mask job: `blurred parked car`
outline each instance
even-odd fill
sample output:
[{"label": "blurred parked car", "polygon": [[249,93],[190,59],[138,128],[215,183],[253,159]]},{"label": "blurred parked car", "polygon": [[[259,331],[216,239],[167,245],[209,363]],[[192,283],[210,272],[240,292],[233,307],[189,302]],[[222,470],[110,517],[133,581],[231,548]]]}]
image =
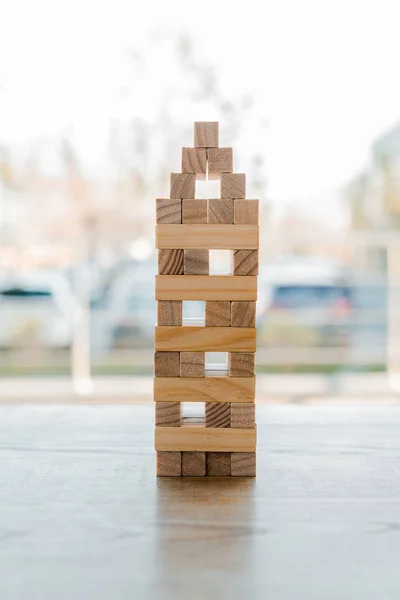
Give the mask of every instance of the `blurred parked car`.
[{"label": "blurred parked car", "polygon": [[1,280],[0,285],[0,348],[25,348],[29,347],[56,348],[65,348],[70,346],[72,337],[71,294],[70,289],[65,279],[57,274],[39,273],[34,272]]}]

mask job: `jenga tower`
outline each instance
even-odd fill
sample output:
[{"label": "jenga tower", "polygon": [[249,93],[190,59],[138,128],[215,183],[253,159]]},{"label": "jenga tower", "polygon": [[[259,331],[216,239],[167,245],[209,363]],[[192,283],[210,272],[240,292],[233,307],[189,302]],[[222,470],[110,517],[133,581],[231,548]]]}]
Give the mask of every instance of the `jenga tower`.
[{"label": "jenga tower", "polygon": [[[219,148],[219,124],[215,122],[195,122],[194,127],[194,148],[182,148],[182,173],[171,173],[170,199],[157,199],[156,246],[158,250],[158,274],[156,278],[156,299],[158,303],[158,317],[155,332],[155,364],[154,397],[156,409],[155,446],[157,453],[157,476],[255,476],[256,464],[255,389],[254,361],[256,346],[255,313],[257,294],[259,232],[258,223],[258,200],[246,199],[246,174],[233,173],[232,148]],[[209,275],[209,250],[223,249],[232,251],[233,272],[228,275]],[[182,320],[182,301],[205,301],[205,326],[184,326]],[[221,178],[221,199],[195,199],[195,179],[205,179],[207,175],[209,179]],[[205,352],[229,352],[229,370],[225,373],[207,372],[205,368]],[[183,419],[181,413],[181,402],[205,402],[205,419]]]}]

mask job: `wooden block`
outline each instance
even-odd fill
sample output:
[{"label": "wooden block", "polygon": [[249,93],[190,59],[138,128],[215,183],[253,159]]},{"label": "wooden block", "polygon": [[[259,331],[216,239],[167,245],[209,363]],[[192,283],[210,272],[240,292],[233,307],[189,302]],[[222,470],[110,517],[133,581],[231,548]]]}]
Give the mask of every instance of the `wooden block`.
[{"label": "wooden block", "polygon": [[207,452],[206,455],[207,472],[207,476],[211,476],[222,477],[231,475],[231,452]]},{"label": "wooden block", "polygon": [[233,157],[232,148],[210,148],[207,150],[208,166],[208,179],[215,179],[219,178],[221,173],[232,173],[233,169]]},{"label": "wooden block", "polygon": [[182,452],[182,476],[197,477],[204,477],[206,474],[206,452]]},{"label": "wooden block", "polygon": [[170,276],[158,275],[156,278],[156,300],[180,300],[189,301],[193,300],[206,301],[226,301],[230,300],[239,301],[255,301],[257,298],[257,277],[253,276],[245,277],[247,276],[238,277],[226,275],[220,276],[215,275],[211,276]]},{"label": "wooden block", "polygon": [[208,222],[211,224],[233,224],[234,220],[234,203],[233,199],[210,199],[208,202]]},{"label": "wooden block", "polygon": [[247,276],[253,275],[254,276],[258,275],[258,270],[259,258],[258,250],[241,249],[234,251],[234,275]]},{"label": "wooden block", "polygon": [[170,452],[158,451],[157,454],[156,464],[156,468],[157,476],[166,476],[181,477],[181,452]]},{"label": "wooden block", "polygon": [[[226,428],[230,427],[231,406],[229,402],[210,403],[208,401],[206,404],[206,410],[205,427]],[[252,406],[250,403],[248,406]]]},{"label": "wooden block", "polygon": [[182,221],[182,214],[181,199],[156,199],[156,222],[166,224],[180,224]]},{"label": "wooden block", "polygon": [[256,351],[256,328],[210,327],[187,326],[177,327],[161,327],[157,326],[155,329],[155,350],[162,351],[203,352],[225,352],[252,353]]},{"label": "wooden block", "polygon": [[194,122],[194,146],[206,148],[217,147],[219,146],[219,122]]},{"label": "wooden block", "polygon": [[258,225],[259,221],[259,200],[243,199],[234,199],[234,224],[247,225]]},{"label": "wooden block", "polygon": [[158,301],[157,306],[157,324],[160,326],[182,326],[182,301]]},{"label": "wooden block", "polygon": [[227,198],[240,199],[246,197],[246,175],[241,173],[221,173],[221,198]]},{"label": "wooden block", "polygon": [[192,451],[229,452],[233,451],[240,452],[255,452],[256,446],[256,428],[248,429],[214,428],[189,426],[185,427],[155,427],[155,449],[158,451]]},{"label": "wooden block", "polygon": [[256,452],[231,452],[231,476],[254,477],[256,476]]},{"label": "wooden block", "polygon": [[245,403],[236,403],[231,407],[231,411],[230,426],[233,428],[248,428],[255,427],[255,404]]},{"label": "wooden block", "polygon": [[156,426],[180,427],[181,421],[181,402],[157,402],[155,407],[156,409]]},{"label": "wooden block", "polygon": [[171,173],[170,186],[170,197],[174,199],[191,198],[195,198],[195,184],[196,178],[195,174],[189,173]]},{"label": "wooden block", "polygon": [[236,327],[254,327],[256,318],[256,302],[231,302],[231,326]]},{"label": "wooden block", "polygon": [[184,224],[180,225],[156,225],[156,248],[181,248],[226,249],[230,250],[237,249],[257,250],[259,246],[259,227],[255,225],[207,225],[188,225]]},{"label": "wooden block", "polygon": [[156,351],[154,354],[154,369],[155,377],[180,377],[180,359],[179,352],[168,352]]},{"label": "wooden block", "polygon": [[205,310],[205,325],[208,327],[229,327],[231,324],[231,303],[228,301],[206,301]]},{"label": "wooden block", "polygon": [[254,378],[254,353],[230,352],[229,355],[229,377],[248,378]]},{"label": "wooden block", "polygon": [[193,173],[197,175],[197,179],[205,179],[206,170],[207,162],[207,150],[204,148],[192,148],[182,147],[182,173]]},{"label": "wooden block", "polygon": [[206,199],[182,199],[182,224],[207,224],[208,216],[208,203]]},{"label": "wooden block", "polygon": [[185,378],[197,378],[204,377],[205,373],[205,352],[180,352],[180,377]]},{"label": "wooden block", "polygon": [[209,275],[209,250],[205,249],[184,249],[184,275]]},{"label": "wooden block", "polygon": [[183,249],[162,249],[158,251],[158,268],[159,274],[166,275],[183,275],[184,269],[184,253]]},{"label": "wooden block", "polygon": [[175,402],[224,402],[228,397],[230,403],[249,403],[254,402],[255,394],[255,377],[239,377],[213,376],[211,377],[207,376],[202,378],[169,377],[165,378],[161,377],[154,378],[154,401]]}]

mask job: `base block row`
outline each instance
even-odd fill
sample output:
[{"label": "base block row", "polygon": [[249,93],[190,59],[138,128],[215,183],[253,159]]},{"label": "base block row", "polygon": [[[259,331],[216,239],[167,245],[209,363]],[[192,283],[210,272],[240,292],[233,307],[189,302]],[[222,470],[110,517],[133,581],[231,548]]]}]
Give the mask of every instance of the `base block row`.
[{"label": "base block row", "polygon": [[256,454],[253,452],[199,452],[157,451],[157,476],[178,477],[182,476],[193,477],[202,477],[206,476],[223,477],[229,476],[238,477],[255,477],[256,473]]}]

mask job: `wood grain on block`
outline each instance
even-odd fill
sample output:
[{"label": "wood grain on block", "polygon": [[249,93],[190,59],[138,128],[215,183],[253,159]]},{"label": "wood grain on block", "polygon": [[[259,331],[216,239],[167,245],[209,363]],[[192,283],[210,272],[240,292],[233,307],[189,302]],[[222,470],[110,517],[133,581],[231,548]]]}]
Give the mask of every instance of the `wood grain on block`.
[{"label": "wood grain on block", "polygon": [[206,148],[217,147],[219,146],[219,122],[194,122],[194,146]]},{"label": "wood grain on block", "polygon": [[258,275],[259,255],[258,250],[246,249],[239,249],[234,251],[234,275],[245,276],[254,276]]},{"label": "wood grain on block", "polygon": [[249,403],[254,402],[255,394],[255,377],[238,377],[215,376],[209,377],[207,376],[201,379],[195,378],[173,377],[158,377],[154,379],[154,401],[175,402],[214,402],[212,403],[224,402],[229,398],[229,403]]},{"label": "wood grain on block", "polygon": [[155,404],[156,416],[156,426],[180,427],[181,422],[181,402],[158,402]]},{"label": "wood grain on block", "polygon": [[181,199],[156,199],[156,223],[167,224],[181,224],[182,222]]},{"label": "wood grain on block", "polygon": [[195,197],[195,189],[196,175],[191,173],[171,173],[170,186],[170,197],[174,199],[193,198]]},{"label": "wood grain on block", "polygon": [[183,275],[184,263],[184,253],[183,249],[162,249],[158,251],[158,268],[159,274],[166,275]]},{"label": "wood grain on block", "polygon": [[246,175],[242,173],[221,173],[221,198],[241,199],[246,197]]},{"label": "wood grain on block", "polygon": [[180,357],[179,352],[170,352],[156,351],[154,354],[154,369],[155,377],[180,377]]},{"label": "wood grain on block", "polygon": [[259,221],[259,201],[250,199],[234,199],[234,224],[249,225],[258,225]]},{"label": "wood grain on block", "polygon": [[207,224],[208,216],[208,203],[206,199],[182,199],[182,224]]},{"label": "wood grain on block", "polygon": [[255,357],[254,353],[240,352],[229,352],[229,377],[246,378],[254,378]]},{"label": "wood grain on block", "polygon": [[256,477],[256,452],[231,452],[231,476],[238,477]]},{"label": "wood grain on block", "polygon": [[[206,404],[206,416],[205,423],[206,427],[225,428],[230,427],[231,413],[231,407],[229,402],[210,403],[208,401]],[[250,403],[249,406],[253,406]]]},{"label": "wood grain on block", "polygon": [[207,162],[207,150],[204,148],[194,148],[182,147],[182,173],[192,173],[196,174],[196,179],[205,179]]},{"label": "wood grain on block", "polygon": [[157,324],[160,326],[182,326],[182,301],[158,301],[157,306]]},{"label": "wood grain on block", "polygon": [[208,220],[209,224],[234,224],[234,203],[233,199],[209,199],[208,204]]},{"label": "wood grain on block", "polygon": [[231,302],[231,326],[236,327],[255,327],[256,307],[256,302]]},{"label": "wood grain on block", "polygon": [[205,249],[184,249],[184,275],[209,275],[209,250]]},{"label": "wood grain on block", "polygon": [[181,452],[170,452],[158,451],[156,461],[156,470],[157,476],[164,476],[181,477]]},{"label": "wood grain on block", "polygon": [[156,278],[156,300],[211,301],[255,301],[257,298],[257,277],[253,276],[245,277],[247,276],[238,277],[226,275],[219,276],[215,275],[209,276],[169,276],[158,275]]},{"label": "wood grain on block", "polygon": [[231,475],[231,452],[207,452],[206,457],[206,468],[207,476],[223,477]]},{"label": "wood grain on block", "polygon": [[256,225],[223,225],[211,224],[188,225],[184,224],[180,225],[169,224],[165,225],[156,225],[156,248],[193,248],[216,249],[238,249],[257,250],[259,246],[259,227]]},{"label": "wood grain on block", "polygon": [[182,452],[182,476],[195,477],[204,477],[206,474],[206,452]]},{"label": "wood grain on block", "polygon": [[160,327],[158,325],[155,329],[155,349],[159,351],[204,352],[232,352],[253,353],[256,349],[256,328],[210,327],[185,326],[179,327]]},{"label": "wood grain on block", "polygon": [[231,303],[228,301],[206,301],[205,312],[205,325],[208,327],[229,327],[231,324]]},{"label": "wood grain on block", "polygon": [[208,179],[214,179],[219,178],[221,173],[232,173],[233,169],[233,155],[232,148],[209,148],[207,152],[208,164]]},{"label": "wood grain on block", "polygon": [[231,415],[230,426],[233,428],[248,428],[255,427],[255,404],[243,403],[235,403],[231,408]]},{"label": "wood grain on block", "polygon": [[197,378],[204,377],[205,373],[205,352],[180,352],[180,378]]},{"label": "wood grain on block", "polygon": [[240,452],[254,452],[256,448],[256,428],[248,429],[214,428],[188,426],[179,428],[155,427],[155,449],[158,451],[194,451],[227,452],[233,451]]}]

